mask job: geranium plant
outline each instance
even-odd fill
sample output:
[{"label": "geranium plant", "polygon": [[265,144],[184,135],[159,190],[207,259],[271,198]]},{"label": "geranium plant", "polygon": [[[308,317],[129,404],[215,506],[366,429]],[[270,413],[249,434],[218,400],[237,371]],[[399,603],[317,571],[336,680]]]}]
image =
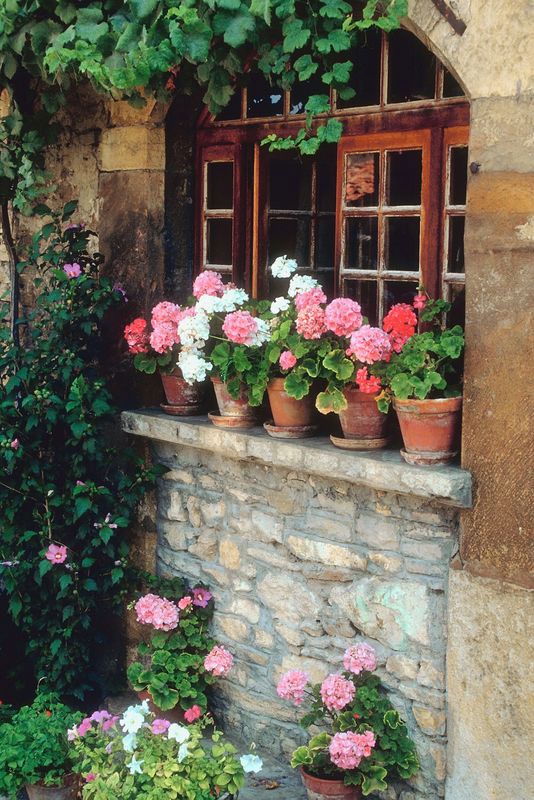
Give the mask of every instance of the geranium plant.
[{"label": "geranium plant", "polygon": [[65,776],[72,772],[72,755],[69,749],[66,731],[80,721],[82,715],[61,703],[56,694],[38,694],[32,705],[23,707],[12,717],[10,721],[0,725],[0,794],[14,800],[25,785],[61,786]]},{"label": "geranium plant", "polygon": [[238,757],[236,748],[224,739],[222,733],[216,730],[210,733],[206,729],[214,724],[212,718],[207,715],[186,726],[155,718],[146,702],[127,708],[121,717],[111,715],[105,710],[96,712],[68,732],[73,754],[84,783],[82,790],[83,800],[148,800],[163,797],[167,800],[204,800],[236,797],[245,780],[245,772],[259,772],[262,766],[261,759],[253,753]]},{"label": "geranium plant", "polygon": [[212,595],[206,588],[198,586],[187,592],[175,602],[151,592],[141,597],[134,605],[138,621],[153,631],[149,641],[140,643],[138,649],[141,660],[130,665],[128,669],[128,677],[135,691],[148,691],[155,705],[161,709],[168,710],[178,706],[191,717],[206,712],[207,704],[206,689],[219,677],[226,675],[232,667],[233,656],[209,636],[208,627],[213,611]]},{"label": "geranium plant", "polygon": [[164,372],[171,372],[175,369],[179,352],[180,338],[178,334],[178,323],[185,317],[194,313],[194,309],[186,307],[182,308],[172,302],[162,301],[153,307],[151,314],[150,325],[144,318],[138,317],[125,327],[124,336],[130,352],[134,357],[134,365],[137,370],[149,374],[155,373],[157,369]]},{"label": "geranium plant", "polygon": [[343,780],[346,785],[361,786],[363,796],[385,790],[392,779],[413,777],[419,766],[414,744],[409,737],[405,724],[388,699],[378,677],[373,674],[377,666],[376,652],[369,644],[362,642],[347,648],[343,660],[344,671],[328,675],[322,683],[312,685],[307,674],[299,670],[291,670],[282,676],[277,686],[278,695],[299,707],[307,700],[310,708],[300,722],[304,728],[314,727],[314,733],[307,744],[297,748],[293,754],[291,763],[294,768],[303,768],[308,774],[321,778]]}]

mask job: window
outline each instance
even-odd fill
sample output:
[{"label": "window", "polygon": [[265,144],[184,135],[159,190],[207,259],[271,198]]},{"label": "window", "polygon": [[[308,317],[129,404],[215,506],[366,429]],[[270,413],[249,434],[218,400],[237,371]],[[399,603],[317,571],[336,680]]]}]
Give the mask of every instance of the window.
[{"label": "window", "polygon": [[374,323],[379,321],[392,303],[411,299],[420,281],[433,296],[442,291],[461,317],[464,286],[463,236],[466,200],[469,107],[455,78],[409,31],[401,30],[388,35],[370,30],[353,57],[359,68],[353,79],[354,100],[342,102],[331,92],[331,114],[343,120],[344,134],[338,145],[323,146],[315,157],[296,157],[291,151],[271,153],[259,142],[272,131],[286,137],[301,127],[309,94],[326,93],[326,87],[316,79],[285,92],[269,84],[263,76],[254,74],[217,119],[204,112],[198,128],[198,165],[196,269],[216,268],[260,298],[274,295],[281,290],[267,268],[279,254],[296,258],[302,272],[315,275],[330,296],[341,294],[358,299]]}]

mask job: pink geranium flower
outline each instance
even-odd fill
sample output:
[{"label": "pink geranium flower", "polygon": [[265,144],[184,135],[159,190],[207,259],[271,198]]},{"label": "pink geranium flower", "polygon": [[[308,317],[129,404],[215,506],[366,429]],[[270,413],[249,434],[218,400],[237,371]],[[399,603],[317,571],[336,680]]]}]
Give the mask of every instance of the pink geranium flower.
[{"label": "pink geranium flower", "polygon": [[238,344],[252,345],[256,341],[258,330],[258,321],[247,311],[235,311],[227,315],[222,326],[223,331],[229,340]]},{"label": "pink geranium flower", "polygon": [[218,677],[226,676],[230,671],[233,665],[233,655],[222,646],[216,645],[205,658],[204,663],[205,670]]},{"label": "pink geranium flower", "polygon": [[366,731],[363,735],[352,731],[348,731],[343,733],[336,733],[331,740],[329,747],[329,753],[332,762],[341,769],[345,769],[349,770],[357,768],[364,757],[368,757],[376,743],[375,737],[373,731]]},{"label": "pink geranium flower", "polygon": [[301,705],[304,699],[305,689],[309,681],[309,676],[305,672],[295,669],[287,672],[281,676],[277,686],[277,693],[281,698],[289,700],[296,706]]},{"label": "pink geranium flower", "polygon": [[193,705],[191,708],[187,709],[184,713],[184,718],[188,723],[192,723],[201,717],[203,713],[201,707],[197,705]]},{"label": "pink geranium flower", "polygon": [[348,680],[339,674],[330,674],[322,683],[320,689],[321,698],[325,706],[332,711],[340,711],[348,705],[353,700],[355,692],[355,687],[352,681]]},{"label": "pink geranium flower", "polygon": [[192,598],[189,596],[185,596],[178,601],[177,605],[180,610],[184,610],[190,606],[193,602]]},{"label": "pink geranium flower", "polygon": [[296,323],[297,332],[306,339],[310,340],[319,339],[327,330],[325,322],[325,311],[319,306],[307,305],[298,312]]},{"label": "pink geranium flower", "polygon": [[53,543],[49,545],[48,549],[45,554],[46,559],[48,559],[51,563],[60,564],[64,563],[67,558],[67,547],[63,545],[57,545]]},{"label": "pink geranium flower", "polygon": [[85,781],[88,783],[93,781],[96,779],[96,775],[93,773],[88,773],[85,778]]},{"label": "pink geranium flower", "polygon": [[374,394],[380,391],[382,387],[380,379],[374,376],[370,376],[367,367],[363,367],[356,372],[356,377],[355,379],[359,390],[364,393]]},{"label": "pink geranium flower", "polygon": [[198,275],[193,284],[193,294],[197,299],[204,295],[217,296],[222,296],[225,290],[221,275],[217,272],[209,270],[205,270]]},{"label": "pink geranium flower", "polygon": [[279,360],[280,367],[284,370],[288,370],[292,368],[297,363],[297,359],[294,355],[289,349],[281,353]]},{"label": "pink geranium flower", "polygon": [[377,666],[377,657],[375,649],[369,644],[363,642],[349,647],[344,653],[343,664],[346,670],[356,675],[363,671],[373,672]]},{"label": "pink geranium flower", "polygon": [[362,322],[361,308],[359,304],[349,298],[337,298],[328,305],[325,310],[325,320],[327,328],[338,336],[349,336],[361,326]]},{"label": "pink geranium flower", "polygon": [[196,587],[192,589],[193,597],[193,605],[203,608],[207,607],[208,603],[212,599],[213,595],[206,589],[202,587]]},{"label": "pink geranium flower", "polygon": [[175,604],[165,598],[149,593],[139,599],[135,605],[138,621],[144,624],[148,624],[159,630],[169,631],[174,629],[178,626],[179,616],[178,609]]},{"label": "pink geranium flower", "polygon": [[80,277],[82,271],[79,263],[75,263],[71,264],[64,264],[63,270],[69,279]]},{"label": "pink geranium flower", "polygon": [[363,363],[371,364],[381,360],[390,361],[392,347],[390,339],[387,333],[380,328],[364,325],[351,335],[349,348],[346,350],[347,355],[354,355],[357,360]]},{"label": "pink geranium flower", "polygon": [[147,322],[142,318],[136,318],[133,322],[124,328],[124,337],[128,345],[130,353],[135,354],[148,352],[149,346],[149,335],[147,329]]},{"label": "pink geranium flower", "polygon": [[327,302],[327,298],[320,286],[316,286],[295,296],[294,301],[297,312],[310,305],[317,306]]},{"label": "pink geranium flower", "polygon": [[427,303],[428,299],[426,295],[422,293],[418,293],[418,294],[414,296],[413,303],[414,308],[420,310],[424,309]]}]

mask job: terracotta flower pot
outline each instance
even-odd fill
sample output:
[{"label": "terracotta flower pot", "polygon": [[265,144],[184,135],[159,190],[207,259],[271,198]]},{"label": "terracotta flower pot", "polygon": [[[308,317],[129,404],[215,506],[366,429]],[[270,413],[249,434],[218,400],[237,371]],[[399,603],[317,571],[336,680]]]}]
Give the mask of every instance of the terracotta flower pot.
[{"label": "terracotta flower pot", "polygon": [[137,695],[141,701],[148,700],[151,712],[159,719],[163,719],[168,721],[171,723],[186,724],[184,713],[181,707],[177,705],[173,708],[168,710],[162,710],[153,702],[152,697],[149,691],[145,690],[146,691],[137,692]]},{"label": "terracotta flower pot", "polygon": [[267,387],[268,394],[274,425],[280,427],[297,427],[313,425],[316,421],[317,417],[317,411],[315,407],[315,401],[317,393],[312,387],[308,395],[299,400],[291,397],[287,394],[284,388],[284,378],[272,378]]},{"label": "terracotta flower pot", "polygon": [[359,391],[356,386],[347,386],[342,392],[347,401],[348,405],[346,409],[339,412],[339,418],[345,439],[356,440],[362,440],[362,446],[368,441],[371,448],[384,447],[387,442],[387,434],[388,416],[378,410],[376,402],[377,393],[370,394]]},{"label": "terracotta flower pot", "polygon": [[408,463],[418,465],[432,465],[449,463],[458,452],[461,417],[462,397],[419,400],[404,400],[394,399],[394,405],[399,421],[404,444],[401,454]]},{"label": "terracotta flower pot", "polygon": [[162,409],[167,413],[178,416],[188,416],[200,413],[205,392],[205,384],[190,384],[185,381],[178,370],[171,373],[160,372],[160,374],[167,404],[162,404]]},{"label": "terracotta flower pot", "polygon": [[69,774],[64,777],[64,781],[62,786],[45,786],[37,784],[31,785],[26,785],[25,789],[30,800],[77,800],[79,789],[79,776],[75,774]]},{"label": "terracotta flower pot", "polygon": [[245,385],[241,387],[238,399],[232,398],[228,391],[226,384],[218,377],[212,377],[211,380],[213,384],[218,405],[221,416],[225,417],[240,418],[247,418],[253,420],[257,419],[257,410],[248,405],[248,393]]},{"label": "terracotta flower pot", "polygon": [[308,800],[361,800],[362,796],[360,787],[346,786],[342,780],[337,780],[318,778],[311,775],[301,768],[301,775],[303,783],[306,788],[308,796]]}]

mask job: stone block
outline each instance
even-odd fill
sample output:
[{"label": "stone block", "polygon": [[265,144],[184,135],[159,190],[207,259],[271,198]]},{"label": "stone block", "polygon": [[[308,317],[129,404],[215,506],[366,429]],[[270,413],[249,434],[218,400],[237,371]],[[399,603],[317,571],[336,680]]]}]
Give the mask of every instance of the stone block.
[{"label": "stone block", "polygon": [[289,558],[285,550],[265,547],[248,547],[247,554],[253,559],[285,571],[299,571],[300,566],[294,558]]},{"label": "stone block", "polygon": [[281,636],[284,641],[291,645],[298,647],[304,644],[305,638],[302,632],[297,628],[286,625],[282,623],[277,623],[275,627],[276,632]]},{"label": "stone block", "polygon": [[383,516],[375,515],[364,513],[359,516],[356,522],[356,539],[358,543],[364,543],[371,547],[384,550],[398,550],[399,544],[399,532],[400,524],[398,520],[384,518]]},{"label": "stone block", "polygon": [[185,510],[183,506],[182,496],[178,490],[172,490],[172,487],[164,486],[159,493],[158,500],[158,511],[161,516],[166,519],[180,521],[186,521],[188,518]]},{"label": "stone block", "polygon": [[200,507],[201,516],[205,525],[212,527],[219,525],[225,514],[225,505],[223,501],[211,502],[203,501]]},{"label": "stone block", "polygon": [[279,680],[280,675],[290,670],[297,669],[302,671],[308,674],[312,683],[322,682],[330,671],[330,665],[324,662],[324,658],[322,653],[318,659],[312,658],[307,658],[296,655],[288,655],[284,657],[280,666],[276,668],[276,680]]},{"label": "stone block", "polygon": [[377,567],[378,567],[385,572],[390,573],[396,573],[401,571],[403,566],[403,559],[400,557],[386,553],[374,552],[370,551],[368,555],[369,561]]},{"label": "stone block", "polygon": [[186,507],[188,512],[189,520],[191,524],[194,528],[200,528],[202,525],[202,518],[200,510],[201,503],[198,497],[194,495],[188,497],[186,503]]},{"label": "stone block", "polygon": [[299,558],[304,560],[317,561],[326,564],[337,566],[347,567],[356,570],[365,571],[367,564],[366,559],[362,556],[346,547],[292,534],[286,538],[286,545],[293,554]]},{"label": "stone block", "polygon": [[399,691],[406,697],[416,701],[419,703],[439,709],[443,709],[445,704],[445,697],[444,693],[425,688],[420,686],[403,683],[399,684]]},{"label": "stone block", "polygon": [[158,526],[158,533],[161,539],[165,541],[167,546],[172,550],[178,551],[187,549],[187,537],[188,527],[178,523],[168,523],[160,522]]},{"label": "stone block", "polygon": [[412,556],[418,559],[443,562],[448,560],[451,548],[451,545],[446,546],[436,542],[418,541],[411,539],[403,539],[400,548],[402,553],[408,556]]},{"label": "stone block", "polygon": [[195,542],[189,546],[189,552],[194,555],[197,556],[204,561],[210,561],[215,560],[218,550],[218,538],[216,533],[208,530],[209,531],[203,531],[200,536],[197,537]]},{"label": "stone block", "polygon": [[235,570],[239,569],[241,562],[240,552],[238,546],[232,541],[228,539],[224,539],[219,544],[219,558],[221,565],[228,569]]},{"label": "stone block", "polygon": [[424,686],[440,690],[445,689],[445,678],[443,670],[435,666],[432,662],[426,661],[421,661],[421,665],[417,677],[417,682]]},{"label": "stone block", "polygon": [[256,627],[254,630],[254,638],[255,644],[259,647],[271,650],[274,644],[274,640],[272,634],[265,630]]},{"label": "stone block", "polygon": [[296,624],[308,617],[316,617],[319,612],[321,604],[319,598],[309,588],[304,580],[296,576],[273,572],[266,575],[257,585],[258,595],[266,607],[271,610],[274,617],[284,622]]},{"label": "stone block", "polygon": [[389,657],[386,663],[386,669],[398,678],[403,679],[413,680],[416,678],[418,670],[418,662],[408,657],[396,654]]},{"label": "stone block", "polygon": [[218,614],[216,618],[217,626],[221,628],[224,633],[230,640],[234,641],[243,642],[247,640],[249,635],[249,626],[243,621],[234,617]]},{"label": "stone block", "polygon": [[429,735],[440,735],[445,733],[446,727],[446,716],[444,711],[440,711],[433,708],[429,708],[414,704],[412,708],[414,716],[419,727],[423,732]]},{"label": "stone block", "polygon": [[139,170],[165,170],[165,133],[163,128],[134,125],[107,129],[102,131],[99,153],[101,168],[102,172],[109,172]]},{"label": "stone block", "polygon": [[258,603],[246,598],[239,597],[233,599],[230,605],[229,610],[231,613],[244,618],[254,625],[258,623],[260,618],[260,607]]}]

